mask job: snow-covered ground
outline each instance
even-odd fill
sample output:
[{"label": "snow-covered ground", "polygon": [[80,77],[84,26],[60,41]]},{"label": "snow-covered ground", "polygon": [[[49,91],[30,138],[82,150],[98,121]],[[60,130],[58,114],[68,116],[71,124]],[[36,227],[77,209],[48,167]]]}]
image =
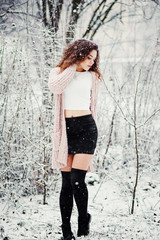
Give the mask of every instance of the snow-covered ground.
[{"label": "snow-covered ground", "polygon": [[[136,198],[135,211],[133,215],[129,214],[131,206],[132,194],[126,195],[122,193],[122,187],[113,179],[108,176],[98,182],[96,182],[92,185],[88,184],[89,194],[89,211],[92,216],[91,228],[90,235],[86,237],[82,237],[77,239],[96,240],[101,239],[112,240],[118,240],[122,239],[129,240],[134,239],[157,240],[159,239],[160,225],[160,184],[158,180],[159,178],[158,174],[155,174],[153,181],[149,183],[147,177],[143,181],[139,182]],[[54,192],[50,191],[47,198],[47,205],[42,204],[43,195],[31,195],[27,197],[22,197],[6,202],[1,200],[0,205],[1,212],[0,215],[0,239],[7,240],[32,240],[36,239],[41,240],[58,240],[61,236],[61,224],[59,208],[59,193],[61,182],[60,178]],[[77,225],[77,211],[75,203],[72,216],[72,229],[76,237]],[[87,173],[86,183],[90,178],[91,173]]]},{"label": "snow-covered ground", "polygon": [[[58,61],[63,46],[64,30],[67,21],[62,21],[62,36],[55,41],[59,50],[55,51],[52,37],[39,21],[28,20],[27,29],[26,34],[26,15],[21,19],[10,13],[6,29],[6,34],[1,35],[1,80],[2,98],[0,102],[3,110],[0,119],[2,128],[4,133],[0,143],[1,161],[1,176],[5,178],[0,181],[0,239],[7,240],[58,240],[61,236],[61,224],[59,208],[59,194],[61,182],[60,176],[54,190],[54,174],[50,177],[53,184],[48,180],[47,204],[43,205],[43,196],[39,194],[23,196],[23,192],[28,188],[29,193],[36,187],[31,185],[30,181],[43,181],[43,150],[47,149],[45,153],[51,152],[47,138],[52,127],[52,111],[51,106],[52,102],[47,85],[49,69]],[[159,119],[155,115],[149,125],[144,124],[144,128],[139,128],[138,143],[140,158],[140,174],[137,188],[134,214],[130,215],[132,200],[132,194],[135,180],[136,168],[136,159],[134,145],[134,129],[125,121],[121,113],[117,111],[114,123],[112,142],[106,155],[105,154],[108,141],[115,104],[109,93],[103,85],[99,97],[99,111],[98,115],[99,131],[98,154],[96,168],[101,176],[101,180],[93,185],[88,184],[89,194],[89,211],[92,216],[90,236],[78,239],[93,240],[103,239],[110,240],[144,240],[160,240],[160,195],[159,152]],[[111,94],[115,98],[129,121],[133,117],[134,83],[138,78],[134,77],[135,65],[143,70],[142,75],[148,73],[140,81],[137,98],[137,116],[138,124],[145,123],[146,119],[159,109],[159,41],[159,8],[151,5],[146,1],[136,1],[135,6],[146,4],[138,10],[140,14],[134,17],[134,8],[122,14],[122,22],[118,20],[109,22],[103,26],[93,40],[99,44],[101,60],[101,68],[105,83]],[[90,19],[85,15],[78,21],[76,38],[81,38]],[[77,212],[75,203],[72,218],[72,227],[75,237],[77,229]],[[25,13],[26,4],[20,5]],[[38,1],[26,1],[34,5]],[[107,159],[103,167],[104,155]],[[10,130],[14,131],[11,139]],[[127,17],[131,12],[132,18]],[[156,1],[150,1],[152,5]],[[92,13],[93,8],[88,11]],[[124,88],[120,87],[125,83]],[[44,125],[49,122],[49,126]],[[37,9],[32,12],[36,13]],[[142,69],[146,65],[146,69]]]}]

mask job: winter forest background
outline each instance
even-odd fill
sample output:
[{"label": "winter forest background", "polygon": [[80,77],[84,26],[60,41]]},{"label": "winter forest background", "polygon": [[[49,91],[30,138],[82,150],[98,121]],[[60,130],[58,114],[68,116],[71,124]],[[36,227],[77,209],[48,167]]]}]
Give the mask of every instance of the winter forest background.
[{"label": "winter forest background", "polygon": [[[61,182],[60,173],[51,169],[51,152],[52,148],[51,135],[54,117],[54,105],[53,96],[47,87],[49,70],[58,62],[66,44],[73,40],[80,38],[91,39],[99,45],[100,53],[100,68],[104,78],[100,88],[98,104],[98,117],[97,121],[99,133],[96,151],[93,159],[95,168],[94,173],[89,173],[86,180],[89,190],[89,208],[93,218],[90,236],[84,239],[127,239],[153,239],[158,240],[160,227],[160,149],[159,143],[160,135],[160,14],[160,2],[156,0],[67,0],[0,0],[0,133],[0,239],[7,240],[59,239],[61,235],[61,225],[58,200]],[[77,211],[74,207],[72,220],[73,228],[76,234],[77,222]]]}]

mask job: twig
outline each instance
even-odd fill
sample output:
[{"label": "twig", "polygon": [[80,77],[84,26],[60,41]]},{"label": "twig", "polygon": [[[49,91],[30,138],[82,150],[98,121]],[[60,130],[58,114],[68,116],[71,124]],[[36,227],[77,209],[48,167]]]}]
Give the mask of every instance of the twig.
[{"label": "twig", "polygon": [[136,85],[136,89],[134,103],[134,122],[135,138],[135,144],[136,156],[137,162],[136,175],[136,179],[134,188],[133,193],[132,204],[131,213],[132,215],[134,211],[135,195],[138,182],[139,168],[139,161],[138,146],[137,134],[136,119],[136,108],[137,98],[138,86],[140,79],[141,73],[141,69],[140,72],[138,80]]},{"label": "twig", "polygon": [[108,88],[104,80],[103,78],[103,80],[104,84],[107,90],[112,98],[115,102],[122,114],[124,118],[130,125],[134,127],[134,123],[133,125],[126,117],[122,109],[119,104],[119,101],[117,101]]},{"label": "twig", "polygon": [[145,120],[145,122],[138,126],[137,125],[137,129],[143,126],[154,116],[159,112],[160,112],[160,109],[157,110],[150,116]]}]

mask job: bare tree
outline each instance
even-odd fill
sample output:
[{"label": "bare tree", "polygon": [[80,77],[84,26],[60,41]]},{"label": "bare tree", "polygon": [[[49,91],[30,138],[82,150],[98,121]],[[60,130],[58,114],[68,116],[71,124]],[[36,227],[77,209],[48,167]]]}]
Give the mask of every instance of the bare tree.
[{"label": "bare tree", "polygon": [[[93,13],[89,16],[88,20],[88,24],[82,36],[89,39],[93,39],[95,35],[102,26],[112,21],[117,18],[122,22],[122,15],[126,10],[124,6],[131,7],[131,5],[127,5],[126,2],[115,0],[109,2],[109,4],[107,0],[100,0],[97,7],[97,0],[91,0],[87,1],[81,0],[64,2],[64,0],[38,0],[34,3],[27,0],[23,2],[21,0],[15,1],[4,1],[0,0],[2,1],[0,8],[0,15],[1,19],[0,22],[1,24],[6,22],[8,18],[8,14],[12,14],[14,15],[21,16],[26,15],[38,19],[42,18],[43,23],[45,27],[49,29],[53,34],[53,42],[56,33],[60,30],[60,19],[64,11],[69,12],[67,21],[66,19],[67,24],[66,31],[65,36],[66,34],[66,42],[70,42],[74,38],[75,34],[75,30],[78,22],[88,8],[93,7]],[[24,10],[23,5],[25,5],[28,4],[28,10],[32,5],[36,4],[38,13],[34,10],[35,14],[28,12],[28,13]],[[159,5],[159,1],[148,0],[149,2],[153,1],[155,3],[155,7]],[[132,2],[135,3],[139,1],[137,0]],[[63,11],[63,5],[68,7],[65,7]],[[21,11],[18,10],[21,8]]]}]

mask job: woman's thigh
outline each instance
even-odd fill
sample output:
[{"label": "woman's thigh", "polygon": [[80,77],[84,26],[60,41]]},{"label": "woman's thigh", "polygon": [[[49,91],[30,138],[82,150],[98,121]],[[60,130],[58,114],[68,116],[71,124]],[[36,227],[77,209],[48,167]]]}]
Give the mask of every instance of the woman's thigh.
[{"label": "woman's thigh", "polygon": [[86,154],[83,153],[79,154],[74,154],[73,158],[72,167],[73,168],[84,170],[87,170],[90,164],[91,160],[93,156],[93,154]]},{"label": "woman's thigh", "polygon": [[75,155],[71,154],[69,156],[68,154],[67,162],[67,166],[66,167],[59,169],[62,171],[67,171],[67,172],[71,171],[73,159],[73,156]]}]

